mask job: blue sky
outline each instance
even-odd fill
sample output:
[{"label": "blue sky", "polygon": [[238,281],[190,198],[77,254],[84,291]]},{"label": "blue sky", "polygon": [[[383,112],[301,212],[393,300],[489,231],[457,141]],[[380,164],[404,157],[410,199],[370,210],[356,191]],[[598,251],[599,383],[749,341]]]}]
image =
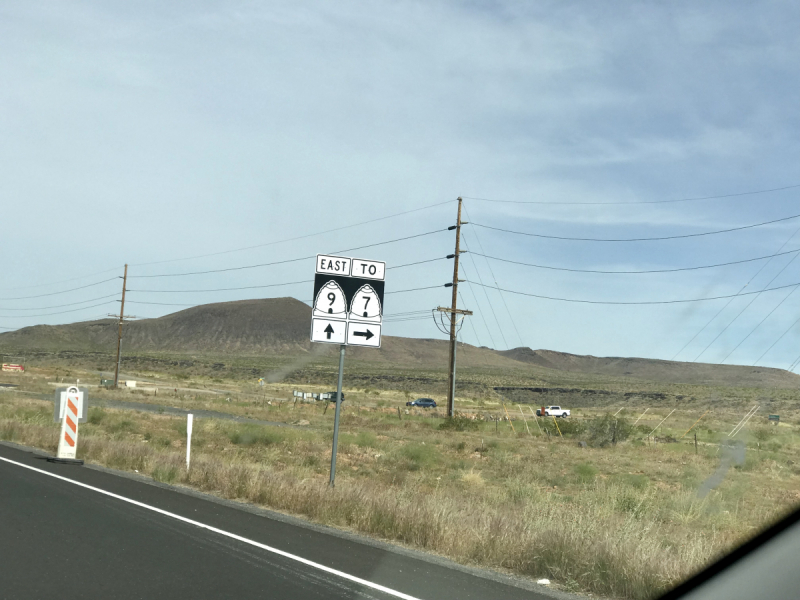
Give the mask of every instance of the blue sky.
[{"label": "blue sky", "polygon": [[[119,281],[56,294],[121,274],[123,263],[131,263],[129,290],[171,290],[175,293],[130,292],[130,313],[152,318],[181,308],[140,302],[188,305],[256,297],[291,296],[308,301],[312,284],[225,292],[185,293],[181,290],[267,285],[313,278],[313,261],[198,276],[140,279],[133,276],[221,269],[325,253],[446,228],[455,221],[456,196],[551,204],[514,204],[465,199],[470,221],[499,228],[569,237],[621,238],[678,235],[735,227],[800,214],[800,188],[728,198],[657,204],[643,202],[733,194],[800,185],[800,6],[791,2],[689,2],[610,4],[589,2],[339,3],[4,2],[0,10],[0,222],[3,271],[0,280],[0,328],[91,319],[119,308],[88,301],[119,293]],[[522,345],[584,354],[673,358],[729,301],[647,306],[586,305],[530,298],[463,284],[462,297],[476,314],[461,332],[466,342],[504,348]],[[800,248],[800,218],[745,231],[665,242],[605,243],[536,239],[466,225],[464,232],[469,249],[517,261],[581,269],[616,270],[666,269],[742,260]],[[670,274],[608,275],[549,271],[464,256],[466,279],[528,293],[575,299],[642,301],[718,296],[800,282],[800,262],[793,253],[770,261]],[[800,292],[790,289],[734,299],[676,358],[752,365],[785,331],[789,331],[758,364],[787,368],[800,354]],[[454,249],[451,231],[352,253],[396,265],[444,256]],[[451,262],[445,260],[387,271],[387,291],[443,284],[452,277]],[[449,301],[448,288],[386,296],[387,314],[426,310]],[[429,318],[387,324],[385,334],[441,338]],[[439,206],[373,223],[291,241],[286,240],[431,205]],[[77,312],[36,316],[75,308],[46,308],[87,301]],[[251,246],[258,248],[187,260],[173,260]]]}]

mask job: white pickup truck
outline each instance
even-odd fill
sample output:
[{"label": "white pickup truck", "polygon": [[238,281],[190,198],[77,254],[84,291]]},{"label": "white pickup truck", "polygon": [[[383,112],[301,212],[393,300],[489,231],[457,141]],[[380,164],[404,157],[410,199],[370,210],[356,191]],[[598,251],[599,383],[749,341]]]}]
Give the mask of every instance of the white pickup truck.
[{"label": "white pickup truck", "polygon": [[540,408],[536,412],[537,416],[548,416],[565,418],[570,416],[570,410],[566,409],[563,409],[559,406],[549,406]]}]

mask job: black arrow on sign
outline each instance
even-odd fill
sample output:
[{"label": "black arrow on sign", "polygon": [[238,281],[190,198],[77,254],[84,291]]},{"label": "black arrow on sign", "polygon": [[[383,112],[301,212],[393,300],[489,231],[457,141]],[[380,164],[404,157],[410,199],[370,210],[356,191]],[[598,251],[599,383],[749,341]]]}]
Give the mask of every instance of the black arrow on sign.
[{"label": "black arrow on sign", "polygon": [[328,325],[324,330],[324,331],[327,335],[327,339],[331,339],[331,334],[335,332],[334,331],[330,323]]},{"label": "black arrow on sign", "polygon": [[354,332],[353,334],[354,336],[365,337],[367,341],[368,340],[375,335],[373,334],[368,328],[366,332]]}]

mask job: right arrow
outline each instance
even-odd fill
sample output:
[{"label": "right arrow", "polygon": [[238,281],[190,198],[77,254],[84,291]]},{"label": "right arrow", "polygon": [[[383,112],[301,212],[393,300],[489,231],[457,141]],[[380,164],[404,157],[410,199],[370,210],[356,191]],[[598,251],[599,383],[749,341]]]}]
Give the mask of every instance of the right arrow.
[{"label": "right arrow", "polygon": [[328,324],[324,331],[327,335],[327,339],[331,339],[331,334],[335,332],[334,331],[331,324]]},{"label": "right arrow", "polygon": [[368,340],[375,335],[373,334],[368,328],[366,332],[354,332],[353,335],[355,336],[364,337]]}]

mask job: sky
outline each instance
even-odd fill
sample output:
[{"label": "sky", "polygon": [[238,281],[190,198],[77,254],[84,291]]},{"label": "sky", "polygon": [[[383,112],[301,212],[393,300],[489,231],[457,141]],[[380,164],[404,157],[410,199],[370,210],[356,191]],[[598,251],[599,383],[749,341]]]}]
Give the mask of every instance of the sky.
[{"label": "sky", "polygon": [[[464,321],[461,340],[502,350],[522,346],[601,356],[629,356],[789,368],[800,354],[800,258],[800,217],[722,234],[633,242],[576,241],[519,235],[508,231],[572,238],[619,239],[683,236],[800,216],[800,6],[795,2],[339,2],[5,2],[0,5],[0,237],[0,329],[90,320],[118,311],[123,265],[129,264],[126,312],[147,319],[208,302],[287,296],[310,302],[316,253],[335,253],[387,262],[384,334],[443,339],[428,310],[449,303],[455,235],[457,196],[464,200],[460,301],[475,314]],[[779,252],[790,254],[728,266],[667,273],[621,274],[575,272],[664,270],[748,260]],[[691,303],[628,305],[574,302],[657,302],[740,295]],[[559,272],[514,263],[573,269]]]}]

